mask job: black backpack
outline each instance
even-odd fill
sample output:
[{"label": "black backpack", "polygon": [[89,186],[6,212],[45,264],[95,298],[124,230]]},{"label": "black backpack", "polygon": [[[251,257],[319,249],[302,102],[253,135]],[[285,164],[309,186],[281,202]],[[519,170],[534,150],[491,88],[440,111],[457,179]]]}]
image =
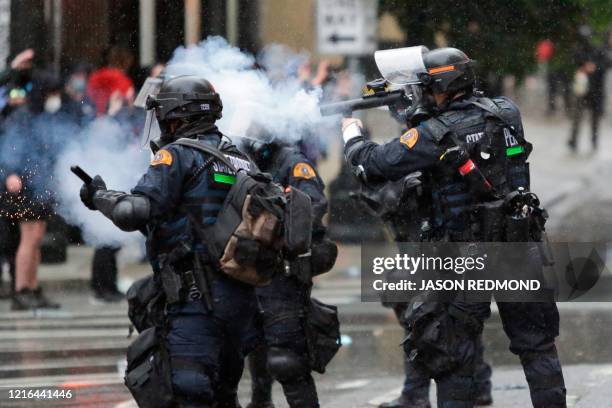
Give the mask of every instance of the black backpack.
[{"label": "black backpack", "polygon": [[161,327],[164,319],[164,308],[165,302],[163,290],[160,289],[156,282],[153,274],[140,279],[133,283],[128,290],[126,296],[128,304],[128,316],[134,328],[140,333],[149,328],[154,326]]},{"label": "black backpack", "polygon": [[[219,268],[230,277],[255,286],[262,286],[268,284],[271,277],[270,272],[282,266],[282,250],[284,254],[305,253],[309,251],[312,227],[312,208],[309,196],[295,188],[285,192],[281,186],[273,181],[269,174],[253,171],[237,170],[223,152],[224,147],[217,149],[192,139],[179,139],[175,144],[192,148],[213,156],[236,172],[236,180],[230,189],[215,223],[211,226],[202,226],[197,222],[192,222],[197,236],[205,243],[213,258],[217,260]],[[190,219],[195,221],[193,214]]]}]

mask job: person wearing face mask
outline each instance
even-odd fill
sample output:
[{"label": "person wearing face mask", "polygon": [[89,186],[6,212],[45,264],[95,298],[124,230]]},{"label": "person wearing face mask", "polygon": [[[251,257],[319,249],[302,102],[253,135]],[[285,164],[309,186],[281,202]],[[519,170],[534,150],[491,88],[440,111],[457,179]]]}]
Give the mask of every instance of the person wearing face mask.
[{"label": "person wearing face mask", "polygon": [[95,107],[86,93],[90,67],[84,63],[78,63],[72,70],[65,81],[61,98],[61,107],[60,111],[64,114],[71,120],[81,127],[86,125],[95,119],[96,113]]},{"label": "person wearing face mask", "polygon": [[58,115],[61,105],[59,81],[51,74],[45,71],[33,71],[31,91],[26,97],[26,104],[19,106],[6,119],[2,150],[10,149],[13,153],[3,164],[7,175],[5,182],[6,193],[3,200],[7,208],[8,217],[11,222],[18,225],[21,236],[15,258],[15,293],[12,300],[12,310],[27,310],[43,308],[58,308],[59,304],[50,301],[43,293],[38,284],[37,272],[41,257],[41,245],[46,229],[46,221],[53,213],[54,200],[49,176],[52,172],[54,161],[52,152],[56,151],[61,138],[72,130],[60,125],[60,119]]}]

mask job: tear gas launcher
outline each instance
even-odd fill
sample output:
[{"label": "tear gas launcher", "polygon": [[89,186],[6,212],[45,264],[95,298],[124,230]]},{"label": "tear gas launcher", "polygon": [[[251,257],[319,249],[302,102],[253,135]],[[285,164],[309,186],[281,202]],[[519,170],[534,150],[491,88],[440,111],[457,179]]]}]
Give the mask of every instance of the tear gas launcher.
[{"label": "tear gas launcher", "polygon": [[368,109],[399,104],[404,104],[409,106],[411,103],[411,97],[408,95],[403,87],[392,89],[387,81],[383,79],[377,79],[366,84],[363,90],[363,94],[361,98],[320,105],[320,111],[323,116],[329,116],[337,114],[341,114],[345,117],[350,117],[353,111]]}]

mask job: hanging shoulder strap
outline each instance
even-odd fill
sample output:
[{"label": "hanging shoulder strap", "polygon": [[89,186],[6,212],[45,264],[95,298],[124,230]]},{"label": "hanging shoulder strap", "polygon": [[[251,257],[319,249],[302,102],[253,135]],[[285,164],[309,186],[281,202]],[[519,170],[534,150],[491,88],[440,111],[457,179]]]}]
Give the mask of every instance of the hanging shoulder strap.
[{"label": "hanging shoulder strap", "polygon": [[172,143],[179,145],[192,148],[211,155],[218,159],[229,167],[232,171],[236,171],[235,167],[227,157],[223,154],[221,150],[197,141],[193,139],[182,138]]},{"label": "hanging shoulder strap", "polygon": [[514,136],[516,134],[516,130],[514,126],[509,123],[505,118],[503,118],[499,112],[498,107],[492,99],[484,97],[482,97],[475,100],[468,100],[469,103],[482,109],[491,114],[499,120],[505,125],[507,126]]}]

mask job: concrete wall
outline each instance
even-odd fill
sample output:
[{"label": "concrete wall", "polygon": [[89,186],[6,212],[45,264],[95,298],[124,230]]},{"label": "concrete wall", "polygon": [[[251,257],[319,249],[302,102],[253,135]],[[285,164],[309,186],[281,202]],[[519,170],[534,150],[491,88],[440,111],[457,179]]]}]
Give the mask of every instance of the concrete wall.
[{"label": "concrete wall", "polygon": [[282,43],[287,45],[296,51],[305,50],[313,54],[316,52],[315,47],[315,11],[316,0],[260,0],[259,5],[259,32],[262,46],[272,43]]}]

